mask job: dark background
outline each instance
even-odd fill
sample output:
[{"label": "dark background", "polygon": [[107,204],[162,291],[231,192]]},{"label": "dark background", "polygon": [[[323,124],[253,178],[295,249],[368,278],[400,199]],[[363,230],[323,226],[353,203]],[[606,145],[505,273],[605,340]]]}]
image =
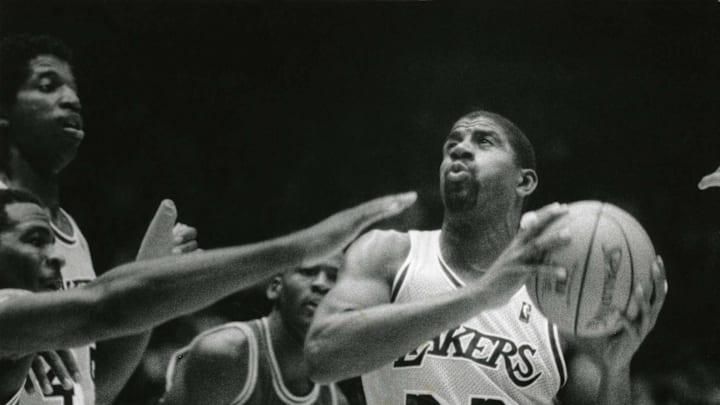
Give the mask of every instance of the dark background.
[{"label": "dark background", "polygon": [[[611,2],[585,3],[553,2],[538,4],[486,2],[472,6],[432,2],[419,3],[333,2],[318,3],[268,2],[77,1],[55,2],[1,0],[0,33],[49,33],[64,39],[74,50],[88,136],[77,159],[63,175],[63,205],[77,220],[91,243],[97,272],[132,258],[147,224],[161,198],[172,197],[178,205],[182,221],[199,227],[201,246],[208,248],[260,240],[309,224],[337,210],[381,194],[412,189],[420,191],[420,204],[394,226],[427,228],[439,226],[442,213],[436,182],[442,140],[455,118],[479,106],[508,116],[530,136],[539,155],[541,183],[530,208],[557,200],[599,199],[614,202],[637,216],[649,232],[668,267],[670,294],[656,328],[633,363],[637,373],[673,370],[693,363],[720,364],[719,190],[698,192],[696,182],[720,163],[720,2]],[[267,307],[257,292],[225,301],[205,314],[240,319],[259,315]],[[154,346],[177,338],[179,325],[160,328]]]}]

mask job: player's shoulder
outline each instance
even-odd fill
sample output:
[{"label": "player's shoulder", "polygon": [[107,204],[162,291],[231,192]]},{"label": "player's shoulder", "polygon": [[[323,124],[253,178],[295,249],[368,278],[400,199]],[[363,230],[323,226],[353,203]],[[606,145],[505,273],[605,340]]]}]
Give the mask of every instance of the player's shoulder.
[{"label": "player's shoulder", "polygon": [[237,323],[235,324],[227,324],[204,333],[197,337],[189,347],[189,355],[202,363],[214,364],[218,365],[229,364],[246,358],[253,336],[249,336],[249,328],[243,324]]}]

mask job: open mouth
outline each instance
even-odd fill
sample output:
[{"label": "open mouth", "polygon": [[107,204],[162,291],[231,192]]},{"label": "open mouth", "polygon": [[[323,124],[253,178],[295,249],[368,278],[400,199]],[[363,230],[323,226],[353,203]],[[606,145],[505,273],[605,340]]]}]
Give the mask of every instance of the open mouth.
[{"label": "open mouth", "polygon": [[453,182],[464,181],[470,178],[470,172],[468,167],[464,164],[460,162],[455,162],[451,164],[451,165],[446,175],[447,180]]},{"label": "open mouth", "polygon": [[72,115],[66,116],[61,119],[61,125],[66,129],[70,129],[76,131],[82,131],[83,125],[82,119],[79,115],[73,114]]}]

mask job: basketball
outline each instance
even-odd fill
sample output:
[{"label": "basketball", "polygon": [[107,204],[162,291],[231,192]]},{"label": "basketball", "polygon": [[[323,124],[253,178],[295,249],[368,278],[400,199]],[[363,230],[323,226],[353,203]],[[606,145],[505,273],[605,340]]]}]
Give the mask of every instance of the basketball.
[{"label": "basketball", "polygon": [[[565,267],[568,276],[562,281],[547,273],[538,273],[527,281],[527,289],[537,308],[563,332],[585,337],[595,337],[609,335],[620,329],[614,309],[628,310],[633,292],[640,284],[646,294],[650,294],[653,288],[651,268],[656,256],[651,240],[641,225],[630,214],[611,204],[598,201],[580,201],[568,205],[568,214],[551,225],[545,232],[556,232],[566,227],[570,229],[571,242],[543,258],[543,262]],[[630,308],[631,312],[638,308]]]}]

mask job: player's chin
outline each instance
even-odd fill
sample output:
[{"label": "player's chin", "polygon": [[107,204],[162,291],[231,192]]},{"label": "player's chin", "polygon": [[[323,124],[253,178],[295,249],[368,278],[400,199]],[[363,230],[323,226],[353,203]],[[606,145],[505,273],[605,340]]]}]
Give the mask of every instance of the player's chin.
[{"label": "player's chin", "polygon": [[474,206],[475,200],[468,192],[463,190],[458,192],[455,191],[445,194],[445,205],[446,209],[450,212],[462,212],[468,210]]}]

